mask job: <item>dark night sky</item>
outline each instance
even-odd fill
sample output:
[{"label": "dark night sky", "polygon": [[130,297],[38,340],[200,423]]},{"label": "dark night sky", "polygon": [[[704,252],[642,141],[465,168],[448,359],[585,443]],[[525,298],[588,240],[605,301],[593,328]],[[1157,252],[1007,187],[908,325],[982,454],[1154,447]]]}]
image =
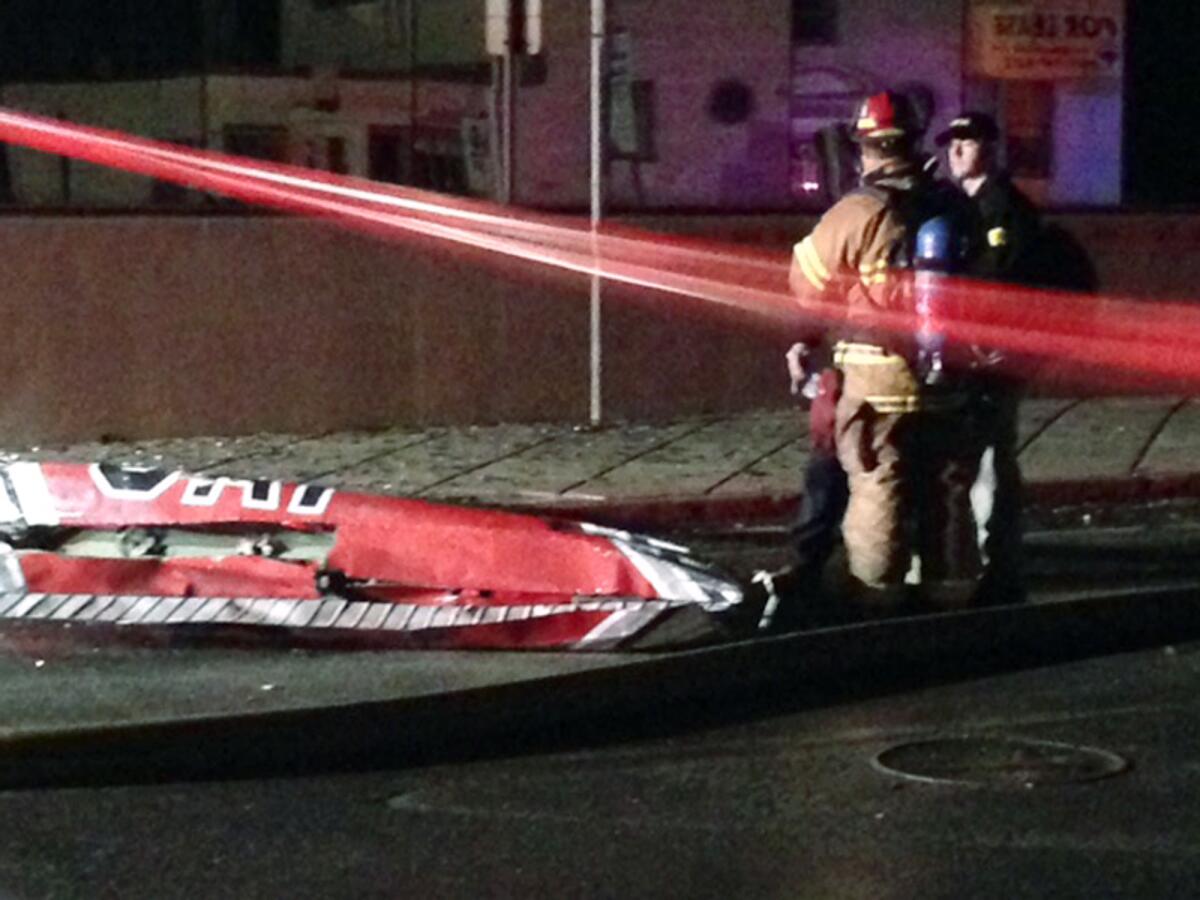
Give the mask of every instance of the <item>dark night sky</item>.
[{"label": "dark night sky", "polygon": [[0,0],[0,76],[9,79],[34,79],[114,77],[140,77],[200,70],[205,57],[225,67],[240,65],[271,65],[277,60],[279,21],[275,0],[219,0],[212,4],[214,31],[207,47],[201,36],[202,0]]},{"label": "dark night sky", "polygon": [[1173,204],[1200,205],[1200,11],[1195,3],[1169,3],[1162,0],[1127,0],[1129,36],[1129,61],[1126,85],[1126,195],[1137,205],[1158,206]]},{"label": "dark night sky", "polygon": [[106,70],[119,77],[123,68],[137,64],[145,71],[155,72],[172,66],[190,68],[199,62],[198,47],[192,46],[199,22],[191,3],[121,0],[117,2],[90,2],[86,0],[3,0],[0,4],[0,64],[7,79],[92,76]]},{"label": "dark night sky", "polygon": [[[271,65],[277,52],[278,21],[274,3],[266,0],[244,3],[225,1],[215,46],[202,47],[198,0],[0,0],[0,80],[139,76],[198,70],[207,51],[209,59],[224,65]],[[1159,0],[1126,0],[1129,43],[1126,71],[1125,164],[1126,197],[1133,206],[1200,205],[1200,4]]]}]

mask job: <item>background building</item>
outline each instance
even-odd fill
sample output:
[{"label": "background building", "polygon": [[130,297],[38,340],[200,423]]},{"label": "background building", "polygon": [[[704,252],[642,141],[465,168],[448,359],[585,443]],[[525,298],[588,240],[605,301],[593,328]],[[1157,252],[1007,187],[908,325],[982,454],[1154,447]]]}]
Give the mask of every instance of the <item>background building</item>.
[{"label": "background building", "polygon": [[[0,420],[7,433],[36,441],[279,430],[301,434],[408,423],[582,420],[589,416],[591,323],[587,280],[437,247],[364,238],[315,221],[227,214],[226,201],[140,178],[0,145],[0,249],[12,270],[5,314],[22,336],[0,367],[8,399]],[[1185,212],[1113,211],[1115,204],[1200,202],[1200,91],[1186,38],[1188,9],[1170,15],[1131,8],[1129,29],[1119,0],[608,0],[607,187],[609,211],[653,233],[679,231],[753,243],[786,261],[789,248],[848,175],[835,136],[860,94],[884,86],[909,90],[937,130],[963,105],[993,111],[1002,122],[1009,163],[1093,255],[1104,291],[1151,297],[1189,298],[1200,275],[1200,219]],[[0,105],[236,153],[484,197],[504,195],[499,148],[512,135],[511,198],[521,205],[583,211],[589,194],[589,1],[543,0],[540,54],[517,58],[512,92],[485,40],[487,0],[106,0],[8,0],[0,6]],[[600,330],[604,417],[644,420],[788,403],[778,360],[794,335],[655,296],[635,297],[606,290]],[[125,215],[80,215],[103,208]]]},{"label": "background building", "polygon": [[[1037,197],[1053,206],[1112,206],[1122,203],[1125,32],[1122,0],[681,0],[608,0],[607,191],[612,209],[780,211],[820,209],[846,174],[831,127],[845,120],[860,94],[885,86],[909,91],[938,129],[963,105],[992,111],[1003,124],[1009,165]],[[459,193],[497,196],[500,139],[511,125],[513,141],[512,199],[530,207],[583,208],[588,198],[588,4],[583,0],[543,3],[541,53],[518,59],[511,118],[503,115],[498,69],[486,51],[484,0],[203,0],[171,5],[141,0],[100,5],[64,0],[48,11],[32,0],[11,0],[0,13],[3,105],[136,132],[143,135]],[[149,182],[7,151],[0,186],[22,205],[144,207],[202,202]]]}]

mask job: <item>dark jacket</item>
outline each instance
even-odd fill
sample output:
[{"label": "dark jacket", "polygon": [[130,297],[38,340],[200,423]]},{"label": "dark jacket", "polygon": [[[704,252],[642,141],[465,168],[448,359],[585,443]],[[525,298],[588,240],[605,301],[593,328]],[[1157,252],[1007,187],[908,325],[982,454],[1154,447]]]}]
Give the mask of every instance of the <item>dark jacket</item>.
[{"label": "dark jacket", "polygon": [[968,275],[986,280],[1018,284],[1039,284],[1042,280],[1041,226],[1039,214],[1030,200],[1003,175],[991,175],[972,198],[978,217],[979,244],[968,267]]}]

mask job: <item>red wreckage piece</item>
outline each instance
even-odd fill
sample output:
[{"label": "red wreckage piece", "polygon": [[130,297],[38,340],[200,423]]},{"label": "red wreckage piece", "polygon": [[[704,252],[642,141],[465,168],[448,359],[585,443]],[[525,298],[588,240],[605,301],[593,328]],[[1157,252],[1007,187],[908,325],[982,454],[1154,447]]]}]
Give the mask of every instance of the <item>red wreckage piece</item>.
[{"label": "red wreckage piece", "polygon": [[0,563],[0,619],[179,628],[199,633],[226,626],[283,630],[298,637],[336,635],[366,643],[435,648],[597,649],[674,646],[719,637],[743,600],[741,587],[674,544],[582,523],[560,522],[511,513],[344,492],[326,486],[202,476],[131,466],[20,462],[0,467],[0,529],[7,540]]}]

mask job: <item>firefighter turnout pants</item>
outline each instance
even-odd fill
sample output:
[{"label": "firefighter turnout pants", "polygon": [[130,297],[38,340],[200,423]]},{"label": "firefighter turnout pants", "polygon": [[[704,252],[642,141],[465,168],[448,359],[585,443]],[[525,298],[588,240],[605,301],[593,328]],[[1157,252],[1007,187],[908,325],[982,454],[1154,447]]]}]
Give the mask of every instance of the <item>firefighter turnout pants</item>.
[{"label": "firefighter turnout pants", "polygon": [[[919,559],[920,582],[927,600],[937,606],[955,606],[970,602],[981,568],[977,531],[969,493],[977,475],[982,446],[964,409],[949,404],[921,406],[919,393],[910,394],[910,408],[850,389],[856,380],[852,366],[846,367],[847,389],[839,401],[837,413],[837,453],[848,477],[849,497],[842,526],[849,573],[864,588],[864,603],[893,604],[913,564],[914,552]],[[874,370],[872,381],[884,373]]]}]

